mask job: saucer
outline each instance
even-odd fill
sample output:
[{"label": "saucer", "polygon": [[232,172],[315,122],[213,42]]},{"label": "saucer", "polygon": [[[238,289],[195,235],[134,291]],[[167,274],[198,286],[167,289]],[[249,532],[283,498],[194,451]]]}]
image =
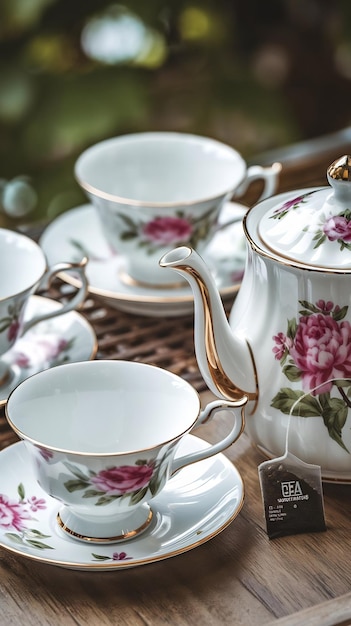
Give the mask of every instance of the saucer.
[{"label": "saucer", "polygon": [[[69,537],[58,526],[56,516],[62,505],[44,492],[37,483],[30,465],[24,442],[18,442],[0,451],[0,498],[2,514],[0,518],[0,546],[14,553],[36,561],[71,569],[99,571],[130,568],[162,560],[188,551],[206,542],[221,532],[235,519],[242,507],[244,498],[243,482],[240,475],[229,459],[221,453],[183,468],[172,478],[161,492],[150,504],[153,514],[152,522],[145,532],[138,537],[114,544],[94,545],[84,543]],[[192,435],[186,435],[179,445],[179,453],[183,454],[203,449],[210,444]]]},{"label": "saucer", "polygon": [[[8,381],[0,387],[0,406],[5,404],[10,393],[21,381],[38,372],[61,364],[79,361],[92,360],[95,356],[97,349],[97,341],[94,331],[86,319],[74,310],[57,317],[40,322],[30,329],[16,342],[15,346],[2,357],[3,361],[8,364],[10,375]],[[31,296],[28,303],[25,314],[25,321],[37,314],[59,309],[62,305],[58,302],[48,298],[39,296]]]},{"label": "saucer", "polygon": [[[44,231],[39,242],[47,258],[49,265],[59,262],[64,258],[68,262],[80,261],[84,255],[89,259],[86,269],[90,293],[95,295],[114,308],[124,311],[147,316],[176,316],[190,314],[193,309],[193,295],[190,287],[157,288],[128,284],[122,280],[124,258],[120,255],[112,253],[102,233],[98,216],[94,207],[90,204],[86,204],[61,214]],[[244,269],[246,256],[245,241],[241,220],[248,208],[231,202],[223,207],[220,217],[220,225],[234,218],[238,218],[237,222],[218,231],[202,255],[213,273],[219,291],[223,299],[233,296],[239,289]],[[77,287],[80,283],[79,278],[72,277],[72,273],[62,273],[61,277],[67,282]]]}]

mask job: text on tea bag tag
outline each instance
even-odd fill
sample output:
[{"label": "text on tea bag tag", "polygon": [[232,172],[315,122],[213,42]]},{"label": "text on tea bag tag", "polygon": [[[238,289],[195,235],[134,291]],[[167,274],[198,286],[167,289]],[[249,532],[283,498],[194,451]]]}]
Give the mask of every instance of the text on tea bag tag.
[{"label": "text on tea bag tag", "polygon": [[288,441],[290,422],[293,412],[297,404],[308,394],[303,394],[294,404],[289,413],[286,437],[286,448],[283,456],[261,463],[258,467],[259,478],[264,508],[267,533],[270,539],[293,534],[326,531],[321,474],[321,469],[319,465],[308,464],[288,451]]}]

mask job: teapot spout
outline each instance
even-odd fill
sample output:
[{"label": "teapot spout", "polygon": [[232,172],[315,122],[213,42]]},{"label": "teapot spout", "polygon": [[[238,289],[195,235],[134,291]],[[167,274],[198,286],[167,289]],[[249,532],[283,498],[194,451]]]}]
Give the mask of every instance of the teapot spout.
[{"label": "teapot spout", "polygon": [[256,407],[259,393],[257,372],[252,350],[246,339],[238,334],[233,333],[229,325],[220,295],[214,280],[206,264],[197,252],[188,246],[182,246],[167,253],[161,258],[159,263],[161,267],[173,269],[188,281],[193,291],[195,320],[194,334],[195,352],[200,371],[208,388],[216,395],[221,398],[232,401],[238,401],[246,397],[254,403],[252,413]]}]

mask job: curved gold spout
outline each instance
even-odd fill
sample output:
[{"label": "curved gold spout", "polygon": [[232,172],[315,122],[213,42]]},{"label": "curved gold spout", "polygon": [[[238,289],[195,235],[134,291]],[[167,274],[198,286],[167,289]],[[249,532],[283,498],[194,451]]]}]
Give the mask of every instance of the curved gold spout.
[{"label": "curved gold spout", "polygon": [[160,261],[160,266],[175,270],[183,277],[187,279],[193,291],[194,297],[194,339],[196,356],[199,367],[205,382],[211,391],[219,397],[232,401],[241,401],[245,396],[253,407],[251,413],[257,409],[259,394],[258,375],[253,352],[247,340],[240,331],[232,330],[228,321],[219,292],[213,277],[207,265],[198,253],[189,246],[181,246],[165,254]]},{"label": "curved gold spout", "polygon": [[204,317],[204,337],[207,366],[212,380],[219,393],[229,400],[234,401],[240,400],[246,396],[249,401],[253,401],[254,405],[251,412],[252,414],[256,410],[259,394],[259,389],[256,365],[251,347],[247,341],[246,342],[250,356],[253,368],[255,380],[255,392],[249,392],[239,387],[228,377],[223,368],[217,348],[213,321],[214,319],[208,287],[203,281],[200,275],[196,269],[188,265],[178,265],[177,269],[182,270],[187,274],[193,277],[199,289],[202,302]]}]

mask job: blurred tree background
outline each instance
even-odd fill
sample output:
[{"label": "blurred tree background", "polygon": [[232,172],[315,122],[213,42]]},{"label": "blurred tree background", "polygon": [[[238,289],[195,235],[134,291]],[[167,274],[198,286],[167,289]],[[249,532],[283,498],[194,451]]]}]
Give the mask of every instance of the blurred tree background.
[{"label": "blurred tree background", "polygon": [[88,146],[107,137],[144,130],[174,130],[211,136],[234,146],[249,160],[260,152],[338,130],[350,125],[351,69],[351,3],[347,0],[244,0],[127,0],[121,3],[103,0],[0,0],[0,199],[7,214],[23,221],[50,220],[60,213],[86,201],[73,176],[73,166],[78,155]]}]

